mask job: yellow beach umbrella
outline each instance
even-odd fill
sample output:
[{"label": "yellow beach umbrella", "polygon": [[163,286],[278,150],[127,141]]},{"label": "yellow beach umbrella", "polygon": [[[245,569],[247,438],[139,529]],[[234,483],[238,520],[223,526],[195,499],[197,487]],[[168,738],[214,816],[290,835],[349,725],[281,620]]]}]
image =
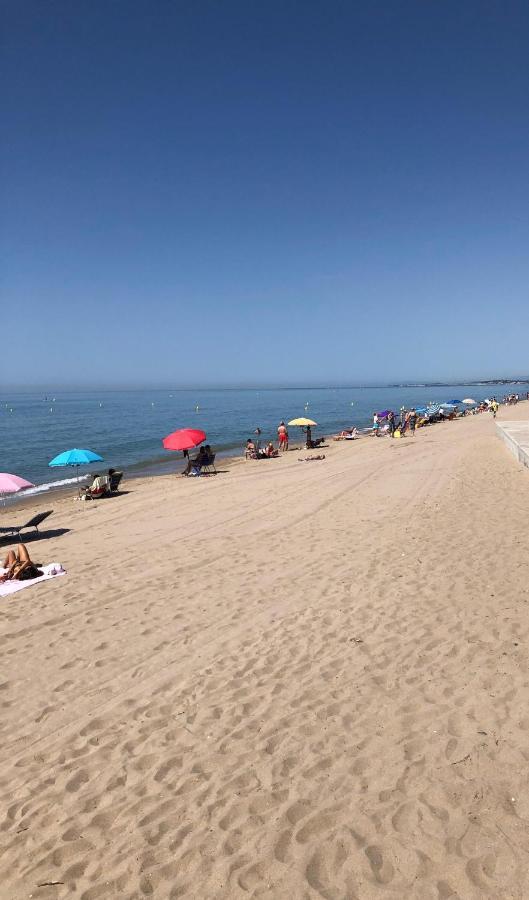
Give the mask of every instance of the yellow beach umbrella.
[{"label": "yellow beach umbrella", "polygon": [[307,418],[301,417],[292,420],[288,422],[288,426],[298,426],[302,427],[313,426],[317,426],[316,422]]}]

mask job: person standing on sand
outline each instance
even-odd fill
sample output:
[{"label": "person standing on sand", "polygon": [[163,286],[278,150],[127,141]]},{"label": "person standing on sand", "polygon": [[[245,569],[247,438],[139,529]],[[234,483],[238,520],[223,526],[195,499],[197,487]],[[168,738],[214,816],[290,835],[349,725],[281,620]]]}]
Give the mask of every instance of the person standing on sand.
[{"label": "person standing on sand", "polygon": [[277,430],[278,434],[279,448],[280,451],[288,451],[289,447],[288,448],[289,440],[288,433],[287,429],[283,420],[281,420]]},{"label": "person standing on sand", "polygon": [[417,416],[416,412],[414,408],[412,408],[408,416],[408,423],[411,435],[415,437],[415,432],[417,421]]},{"label": "person standing on sand", "polygon": [[372,427],[373,431],[373,433],[377,438],[379,435],[379,430],[380,424],[378,415],[375,411],[373,414],[373,423]]},{"label": "person standing on sand", "polygon": [[392,438],[394,437],[395,427],[395,417],[393,411],[389,411],[387,419],[388,419],[388,429],[390,437]]}]

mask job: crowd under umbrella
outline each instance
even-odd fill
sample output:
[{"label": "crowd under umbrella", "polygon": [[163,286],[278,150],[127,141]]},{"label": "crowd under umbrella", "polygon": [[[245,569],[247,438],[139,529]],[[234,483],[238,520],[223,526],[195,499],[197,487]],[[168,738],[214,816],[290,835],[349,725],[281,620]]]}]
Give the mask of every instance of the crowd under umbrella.
[{"label": "crowd under umbrella", "polygon": [[288,422],[288,426],[295,426],[300,427],[306,429],[307,441],[307,448],[310,444],[312,439],[311,432],[311,428],[317,426],[317,422],[307,418],[303,417],[299,417]]},{"label": "crowd under umbrella", "polygon": [[63,467],[68,466],[76,468],[78,486],[80,481],[79,468],[82,466],[91,464],[97,462],[103,462],[103,458],[99,455],[92,451],[87,449],[82,449],[75,448],[61,452],[47,464],[51,467]]},{"label": "crowd under umbrella", "polygon": [[5,505],[5,496],[9,494],[13,494],[35,486],[34,484],[19,476],[8,473],[0,473],[0,495]]},{"label": "crowd under umbrella", "polygon": [[166,436],[162,442],[164,448],[171,451],[181,451],[186,456],[188,451],[197,447],[206,440],[206,434],[203,430],[191,428],[182,428]]},{"label": "crowd under umbrella", "polygon": [[441,410],[441,406],[438,404],[429,404],[427,408],[426,409],[426,414],[429,416],[434,416],[438,414]]}]

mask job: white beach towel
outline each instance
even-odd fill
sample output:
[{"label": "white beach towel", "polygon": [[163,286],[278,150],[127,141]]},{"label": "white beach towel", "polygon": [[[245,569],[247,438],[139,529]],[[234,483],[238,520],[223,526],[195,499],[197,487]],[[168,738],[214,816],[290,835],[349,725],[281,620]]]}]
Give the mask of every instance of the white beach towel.
[{"label": "white beach towel", "polygon": [[[6,596],[42,581],[58,577],[62,575],[66,575],[66,572],[59,563],[51,563],[47,565],[38,567],[44,574],[38,578],[25,580],[24,581],[12,580],[6,582],[0,583],[0,597]],[[0,575],[5,574],[7,570],[0,566]]]}]

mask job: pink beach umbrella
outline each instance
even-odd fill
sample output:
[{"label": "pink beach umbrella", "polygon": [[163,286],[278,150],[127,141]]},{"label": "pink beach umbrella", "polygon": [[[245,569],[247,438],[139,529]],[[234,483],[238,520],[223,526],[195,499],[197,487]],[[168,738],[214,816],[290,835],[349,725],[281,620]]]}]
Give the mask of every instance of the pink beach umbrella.
[{"label": "pink beach umbrella", "polygon": [[0,473],[0,497],[9,494],[17,493],[27,488],[34,487],[34,484],[18,476],[8,473]]},{"label": "pink beach umbrella", "polygon": [[0,494],[16,493],[27,488],[34,487],[34,484],[16,475],[5,473],[0,473]]}]

